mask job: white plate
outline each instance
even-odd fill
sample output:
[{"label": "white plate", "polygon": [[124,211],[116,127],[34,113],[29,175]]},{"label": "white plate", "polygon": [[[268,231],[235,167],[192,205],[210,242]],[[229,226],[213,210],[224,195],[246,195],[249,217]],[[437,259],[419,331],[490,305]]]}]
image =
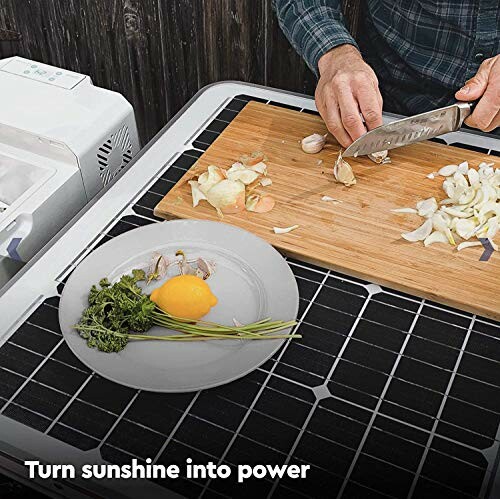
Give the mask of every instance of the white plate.
[{"label": "white plate", "polygon": [[[132,230],[114,238],[91,253],[73,272],[64,288],[59,307],[59,319],[63,335],[73,353],[87,366],[105,378],[138,389],[162,392],[185,392],[208,388],[230,382],[250,372],[266,361],[287,340],[225,340],[179,343],[148,341],[131,341],[120,353],[105,353],[89,347],[72,327],[79,322],[82,312],[88,305],[88,290],[104,276],[113,281],[134,268],[144,268],[155,250],[172,257],[179,248],[189,257],[203,257],[217,262],[216,272],[207,281],[219,301],[207,316],[207,320],[232,325],[234,318],[243,323],[253,322],[269,316],[274,320],[293,320],[297,316],[299,297],[296,281],[286,261],[271,245],[254,235],[239,228],[222,223],[192,220],[177,220],[153,224]],[[166,334],[159,328],[152,328],[148,334]],[[146,292],[163,283],[156,281]]]}]

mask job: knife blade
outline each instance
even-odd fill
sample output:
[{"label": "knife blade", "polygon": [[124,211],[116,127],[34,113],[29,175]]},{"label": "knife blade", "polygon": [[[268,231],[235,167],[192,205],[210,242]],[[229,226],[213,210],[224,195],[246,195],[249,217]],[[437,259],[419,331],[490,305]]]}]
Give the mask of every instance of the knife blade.
[{"label": "knife blade", "polygon": [[343,153],[343,157],[355,157],[392,149],[435,137],[443,134],[458,130],[466,118],[471,114],[475,103],[458,102],[452,105],[398,120],[378,127],[366,133],[351,144]]}]

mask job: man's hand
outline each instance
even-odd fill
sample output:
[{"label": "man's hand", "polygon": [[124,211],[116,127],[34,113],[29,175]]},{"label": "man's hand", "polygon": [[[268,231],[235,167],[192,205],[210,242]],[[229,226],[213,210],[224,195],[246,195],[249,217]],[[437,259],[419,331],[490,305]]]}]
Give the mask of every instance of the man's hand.
[{"label": "man's hand", "polygon": [[[376,75],[369,65],[364,62],[358,50],[350,45],[341,45],[328,52],[321,57],[318,64],[320,75],[319,82],[315,94],[316,105],[329,130],[342,146],[346,147],[366,132],[382,124],[382,97],[378,88],[378,81]],[[360,114],[364,117],[364,123]]]},{"label": "man's hand", "polygon": [[489,132],[500,126],[500,55],[485,60],[481,65],[476,75],[467,82],[455,95],[458,100],[467,101],[479,100],[472,114],[465,121],[466,125]]}]

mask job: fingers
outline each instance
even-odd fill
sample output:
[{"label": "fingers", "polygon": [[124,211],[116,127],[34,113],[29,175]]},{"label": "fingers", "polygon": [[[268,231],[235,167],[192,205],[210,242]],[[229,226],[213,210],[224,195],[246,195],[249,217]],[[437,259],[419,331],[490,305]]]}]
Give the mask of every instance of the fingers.
[{"label": "fingers", "polygon": [[346,149],[353,141],[350,136],[344,128],[341,117],[339,109],[336,102],[332,102],[327,110],[326,115],[322,115],[323,118],[328,129],[334,136],[341,145]]},{"label": "fingers", "polygon": [[378,80],[370,66],[364,62],[358,50],[349,46],[340,46],[323,55],[318,66],[321,75],[315,94],[317,107],[329,130],[343,147],[347,147],[355,140],[370,130],[382,124],[382,97],[378,89]]},{"label": "fingers", "polygon": [[477,100],[483,95],[488,85],[489,75],[493,64],[494,58],[484,60],[475,76],[466,82],[462,88],[456,92],[455,97],[459,100],[466,101]]},{"label": "fingers", "polygon": [[488,78],[486,82],[486,87],[475,108],[472,114],[466,119],[465,123],[470,126],[488,132],[499,126],[498,117],[500,109],[500,65],[497,60],[495,63],[488,65],[489,69]]},{"label": "fingers", "polygon": [[360,111],[358,103],[353,94],[352,89],[348,87],[346,88],[337,88],[337,97],[340,110],[341,121],[345,130],[347,131],[352,141],[353,141],[363,135],[367,131],[360,115]]},{"label": "fingers", "polygon": [[500,111],[499,111],[491,122],[489,126],[482,131],[488,132],[491,132],[497,128],[500,127]]},{"label": "fingers", "polygon": [[382,115],[382,98],[378,89],[370,86],[366,86],[361,88],[357,95],[359,106],[362,114],[364,118],[367,129],[371,130],[383,124]]}]

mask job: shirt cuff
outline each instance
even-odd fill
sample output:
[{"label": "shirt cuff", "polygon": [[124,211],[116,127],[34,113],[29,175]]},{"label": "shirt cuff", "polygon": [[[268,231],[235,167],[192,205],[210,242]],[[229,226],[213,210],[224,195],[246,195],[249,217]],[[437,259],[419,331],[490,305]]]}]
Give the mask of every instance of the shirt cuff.
[{"label": "shirt cuff", "polygon": [[351,45],[355,47],[359,50],[357,43],[347,30],[335,23],[331,24],[322,23],[307,31],[307,40],[303,49],[303,57],[307,64],[317,77],[319,77],[318,63],[320,58],[335,47],[345,44]]}]

